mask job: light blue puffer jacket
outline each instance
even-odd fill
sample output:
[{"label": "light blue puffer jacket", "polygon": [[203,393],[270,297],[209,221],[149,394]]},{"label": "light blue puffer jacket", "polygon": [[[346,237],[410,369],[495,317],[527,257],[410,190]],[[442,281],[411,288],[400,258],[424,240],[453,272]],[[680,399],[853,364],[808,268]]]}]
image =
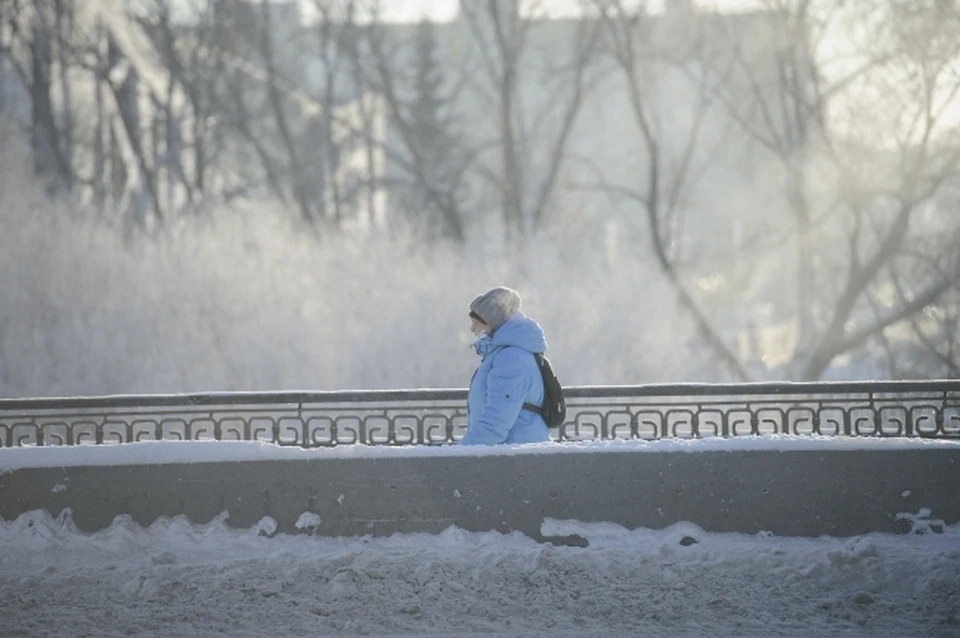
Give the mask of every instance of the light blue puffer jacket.
[{"label": "light blue puffer jacket", "polygon": [[517,312],[494,332],[493,336],[480,339],[476,345],[477,351],[483,358],[471,381],[468,396],[468,429],[461,441],[464,445],[541,442],[549,440],[549,431],[541,416],[522,408],[523,403],[542,405],[544,392],[542,378],[533,353],[546,351],[546,342],[542,329],[534,320]]}]

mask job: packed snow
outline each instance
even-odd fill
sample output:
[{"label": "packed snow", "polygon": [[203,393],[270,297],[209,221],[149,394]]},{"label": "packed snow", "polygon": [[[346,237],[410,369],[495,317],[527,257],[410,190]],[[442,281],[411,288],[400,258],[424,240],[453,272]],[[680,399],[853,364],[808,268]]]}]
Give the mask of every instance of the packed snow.
[{"label": "packed snow", "polygon": [[960,530],[917,518],[911,535],[874,534],[846,539],[809,539],[706,533],[689,523],[658,530],[627,530],[613,525],[547,520],[544,534],[578,533],[589,540],[588,548],[542,545],[520,534],[470,533],[453,527],[438,535],[398,535],[387,538],[327,538],[309,535],[272,535],[276,524],[267,517],[248,531],[229,528],[223,516],[204,526],[179,518],[161,518],[146,530],[120,516],[109,529],[88,536],[74,529],[68,514],[55,520],[43,512],[31,512],[0,526],[0,634],[7,636],[302,636],[306,635],[699,636],[960,636]]},{"label": "packed snow", "polygon": [[630,452],[684,452],[725,451],[737,452],[766,450],[793,451],[948,449],[960,450],[960,439],[931,439],[896,437],[848,437],[780,435],[763,435],[732,438],[591,441],[500,446],[414,445],[410,446],[350,445],[306,449],[298,446],[283,446],[257,441],[152,441],[118,444],[0,448],[0,473],[28,467],[61,467],[272,460],[305,460],[317,458],[400,458],[442,456],[466,456]]}]

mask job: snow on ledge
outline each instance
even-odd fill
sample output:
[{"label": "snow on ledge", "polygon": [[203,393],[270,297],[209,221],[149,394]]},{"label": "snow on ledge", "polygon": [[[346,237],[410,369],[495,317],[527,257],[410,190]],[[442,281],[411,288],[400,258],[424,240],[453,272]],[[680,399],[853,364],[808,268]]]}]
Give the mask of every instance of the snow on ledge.
[{"label": "snow on ledge", "polygon": [[901,438],[869,438],[780,435],[764,435],[755,437],[695,439],[670,439],[651,441],[629,440],[547,443],[505,446],[390,446],[344,445],[331,448],[304,449],[296,446],[283,446],[257,441],[156,441],[116,444],[0,448],[0,473],[26,468],[168,464],[218,462],[366,458],[393,458],[511,456],[532,454],[689,452],[724,451],[872,451],[938,449],[960,450],[960,440]]}]

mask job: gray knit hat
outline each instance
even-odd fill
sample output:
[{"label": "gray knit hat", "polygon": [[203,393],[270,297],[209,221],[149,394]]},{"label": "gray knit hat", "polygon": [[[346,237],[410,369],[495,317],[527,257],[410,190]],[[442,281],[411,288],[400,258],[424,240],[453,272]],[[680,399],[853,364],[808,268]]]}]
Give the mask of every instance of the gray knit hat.
[{"label": "gray knit hat", "polygon": [[495,287],[474,298],[469,307],[470,311],[479,316],[494,332],[514,314],[520,310],[521,302],[521,297],[516,291],[506,287]]}]

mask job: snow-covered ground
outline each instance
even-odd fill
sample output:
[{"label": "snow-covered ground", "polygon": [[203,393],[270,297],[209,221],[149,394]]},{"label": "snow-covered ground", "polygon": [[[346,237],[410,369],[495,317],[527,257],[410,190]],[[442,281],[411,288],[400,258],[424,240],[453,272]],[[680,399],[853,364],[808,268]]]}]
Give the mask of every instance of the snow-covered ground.
[{"label": "snow-covered ground", "polygon": [[147,530],[119,517],[110,529],[89,536],[74,530],[68,516],[57,520],[34,511],[0,527],[0,636],[304,636],[309,635],[708,636],[960,636],[960,530],[951,526],[936,534],[921,520],[912,535],[870,535],[847,539],[809,539],[706,533],[687,523],[660,530],[627,530],[613,526],[547,520],[545,534],[577,533],[590,539],[587,548],[543,546],[519,534],[469,533],[452,527],[439,535],[336,539],[308,536],[263,536],[272,529],[268,518],[250,530],[230,529],[222,519],[200,526],[181,519],[160,519]]},{"label": "snow-covered ground", "polygon": [[[453,527],[438,535],[399,535],[388,538],[338,538],[274,534],[275,522],[267,517],[251,529],[237,530],[226,525],[226,513],[206,526],[164,517],[145,529],[120,516],[109,529],[90,535],[76,530],[68,514],[57,519],[37,510],[0,524],[0,636],[306,636],[310,635],[579,636],[867,636],[871,637],[960,636],[960,525],[945,525],[926,509],[910,516],[913,534],[810,539],[707,533],[688,522],[659,530],[627,530],[613,525],[547,520],[541,531],[546,536],[577,534],[589,540],[588,547],[557,547],[536,542],[520,534],[471,533]],[[399,448],[352,446],[323,450],[304,450],[254,442],[156,442],[120,445],[0,449],[0,474],[26,467],[284,459],[445,455],[700,451],[957,448],[960,442],[898,439],[841,439],[771,436],[732,440],[587,443],[496,448]]]}]

